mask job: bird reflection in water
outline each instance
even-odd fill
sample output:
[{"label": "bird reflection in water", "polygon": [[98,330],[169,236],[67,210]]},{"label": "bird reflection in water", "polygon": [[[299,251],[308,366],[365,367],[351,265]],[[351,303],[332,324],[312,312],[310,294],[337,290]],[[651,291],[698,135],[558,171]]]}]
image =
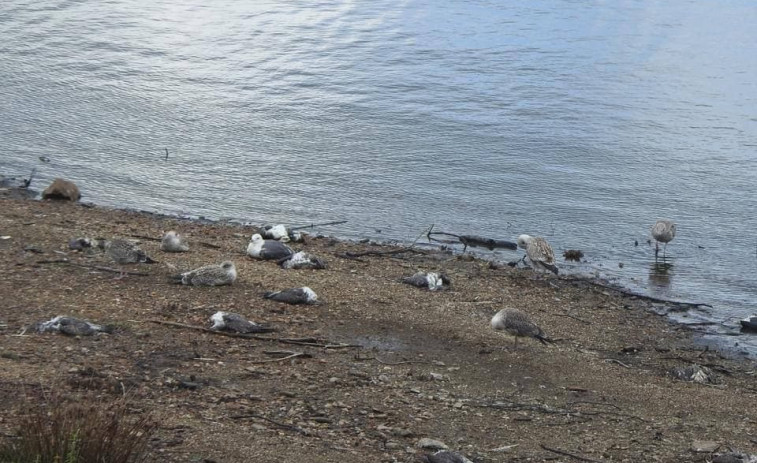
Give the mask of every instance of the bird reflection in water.
[{"label": "bird reflection in water", "polygon": [[656,261],[650,264],[649,279],[650,284],[658,288],[669,288],[672,281],[672,274],[673,264],[663,261]]}]

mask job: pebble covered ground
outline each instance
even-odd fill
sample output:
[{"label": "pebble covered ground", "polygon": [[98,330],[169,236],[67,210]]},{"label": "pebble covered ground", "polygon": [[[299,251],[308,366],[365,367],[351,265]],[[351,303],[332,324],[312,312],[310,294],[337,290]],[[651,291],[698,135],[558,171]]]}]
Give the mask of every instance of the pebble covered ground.
[{"label": "pebble covered ground", "polygon": [[[325,259],[329,267],[321,270],[283,270],[275,262],[252,260],[244,252],[255,227],[221,223],[208,223],[67,203],[0,198],[0,439],[11,439],[26,404],[44,399],[46,390],[105,405],[127,397],[131,414],[156,418],[160,427],[150,442],[149,462],[347,461],[412,462],[441,443],[476,462],[575,461],[709,461],[714,453],[736,448],[757,454],[757,385],[754,361],[729,359],[695,345],[690,331],[654,314],[660,304],[622,295],[584,281],[563,277],[537,277],[529,270],[495,266],[473,257],[429,250],[348,258],[347,253],[384,252],[399,249],[314,236],[293,245]],[[70,251],[68,241],[78,237],[132,238],[159,263],[118,266],[97,250]],[[503,307],[516,307],[527,313],[555,341],[547,347],[532,339],[520,339],[516,349],[512,338],[489,328],[491,316]],[[176,272],[232,259],[239,275],[234,285],[224,287],[186,287],[168,282]],[[211,315],[222,309],[278,329],[254,338],[227,337],[191,327],[209,328]],[[113,333],[79,337],[33,331],[33,323],[65,314],[114,327]],[[318,294],[320,304],[291,306],[262,298],[263,292],[307,285]],[[450,290],[430,292],[400,282],[417,271],[445,271],[452,283]],[[159,252],[159,238],[170,229],[185,235],[191,252],[175,254]],[[706,383],[684,381],[671,375],[671,369],[701,365],[711,372]],[[135,274],[116,280],[121,267]]]}]

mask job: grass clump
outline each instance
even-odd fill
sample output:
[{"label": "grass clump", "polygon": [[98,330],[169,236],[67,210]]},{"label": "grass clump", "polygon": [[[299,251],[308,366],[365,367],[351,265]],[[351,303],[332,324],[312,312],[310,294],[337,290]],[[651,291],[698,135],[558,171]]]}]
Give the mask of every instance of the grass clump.
[{"label": "grass clump", "polygon": [[56,398],[40,405],[29,407],[20,420],[15,437],[0,444],[0,463],[134,463],[144,461],[147,455],[148,445],[151,437],[157,429],[157,423],[148,416],[130,416],[126,401],[88,405],[66,402],[60,398]]}]

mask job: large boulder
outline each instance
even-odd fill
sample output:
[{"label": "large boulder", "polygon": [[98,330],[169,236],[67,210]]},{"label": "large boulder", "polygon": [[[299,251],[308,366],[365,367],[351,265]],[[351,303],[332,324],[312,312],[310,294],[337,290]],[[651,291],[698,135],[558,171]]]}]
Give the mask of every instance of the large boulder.
[{"label": "large boulder", "polygon": [[78,201],[81,196],[79,189],[74,183],[57,177],[42,193],[42,199],[48,199],[61,200]]}]

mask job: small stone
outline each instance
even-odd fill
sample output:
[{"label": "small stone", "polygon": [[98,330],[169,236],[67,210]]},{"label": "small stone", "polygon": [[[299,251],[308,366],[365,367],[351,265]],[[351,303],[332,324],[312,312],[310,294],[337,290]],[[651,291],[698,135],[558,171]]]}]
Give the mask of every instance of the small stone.
[{"label": "small stone", "polygon": [[438,373],[431,372],[430,371],[429,376],[432,380],[440,381],[442,381],[445,379],[443,375]]},{"label": "small stone", "polygon": [[417,441],[415,445],[417,448],[435,450],[445,450],[449,447],[444,443],[438,440],[427,438],[422,438]]},{"label": "small stone", "polygon": [[395,450],[401,448],[401,444],[391,441],[389,441],[385,443],[385,448],[388,450]]},{"label": "small stone", "polygon": [[695,440],[691,446],[691,450],[698,453],[711,453],[717,450],[721,445],[714,441],[699,440]]}]

